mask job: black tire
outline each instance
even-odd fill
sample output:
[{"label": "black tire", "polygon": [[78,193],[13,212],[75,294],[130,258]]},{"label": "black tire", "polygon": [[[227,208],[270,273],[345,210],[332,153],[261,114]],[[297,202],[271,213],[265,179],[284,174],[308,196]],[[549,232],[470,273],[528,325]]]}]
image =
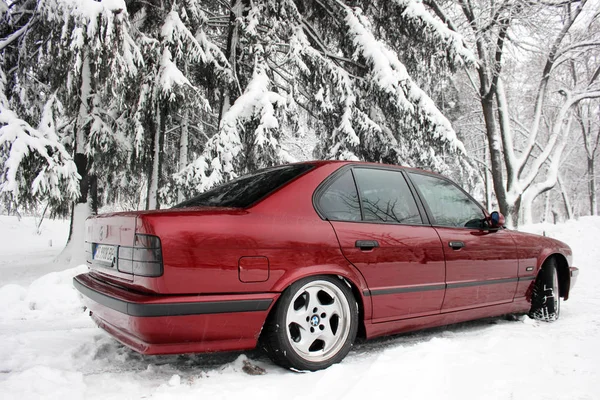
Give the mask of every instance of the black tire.
[{"label": "black tire", "polygon": [[303,371],[314,371],[326,368],[343,360],[350,350],[356,337],[358,325],[358,306],[350,288],[345,281],[337,277],[327,276],[315,276],[302,279],[293,284],[283,292],[265,325],[261,338],[261,347],[275,363],[285,368]]},{"label": "black tire", "polygon": [[536,279],[532,294],[532,303],[529,316],[534,319],[549,322],[557,320],[560,314],[560,299],[557,264],[555,259],[551,258],[545,262]]}]

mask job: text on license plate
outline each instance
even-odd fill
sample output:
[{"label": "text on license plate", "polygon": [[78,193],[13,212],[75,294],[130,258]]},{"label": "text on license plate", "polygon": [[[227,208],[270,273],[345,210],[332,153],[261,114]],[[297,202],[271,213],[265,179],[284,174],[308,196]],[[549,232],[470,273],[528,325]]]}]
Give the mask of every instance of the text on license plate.
[{"label": "text on license plate", "polygon": [[104,245],[97,245],[97,247],[94,256],[94,260],[103,261],[103,262],[112,263],[115,255],[116,246]]}]

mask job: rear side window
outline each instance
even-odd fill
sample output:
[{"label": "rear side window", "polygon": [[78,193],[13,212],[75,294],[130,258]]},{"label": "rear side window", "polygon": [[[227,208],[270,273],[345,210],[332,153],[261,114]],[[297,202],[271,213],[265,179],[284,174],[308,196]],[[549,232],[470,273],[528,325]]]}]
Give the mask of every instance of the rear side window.
[{"label": "rear side window", "polygon": [[313,168],[312,164],[294,164],[260,170],[254,173],[240,177],[183,202],[173,208],[180,208],[202,206],[245,208],[262,199],[269,194],[295,178]]},{"label": "rear side window", "polygon": [[365,168],[355,168],[354,174],[360,195],[363,212],[365,221],[376,222],[382,222],[406,224],[422,224],[422,220],[414,198],[402,173],[399,171]]},{"label": "rear side window", "polygon": [[480,227],[482,220],[485,216],[479,205],[454,184],[444,179],[433,176],[415,173],[410,173],[410,178],[418,188],[429,208],[434,219],[435,224],[440,226],[455,227]]},{"label": "rear side window", "polygon": [[361,215],[357,192],[353,177],[351,171],[347,170],[330,185],[321,195],[319,199],[318,204],[320,210],[328,220],[349,221],[361,221]]}]

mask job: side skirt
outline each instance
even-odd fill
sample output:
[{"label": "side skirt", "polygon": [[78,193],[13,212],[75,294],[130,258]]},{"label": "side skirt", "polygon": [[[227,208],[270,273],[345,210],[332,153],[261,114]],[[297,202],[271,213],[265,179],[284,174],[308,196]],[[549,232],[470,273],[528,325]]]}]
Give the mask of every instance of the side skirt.
[{"label": "side skirt", "polygon": [[522,300],[508,303],[447,313],[385,322],[379,323],[365,322],[366,333],[367,339],[369,339],[381,336],[419,330],[441,326],[449,325],[468,321],[514,313],[525,313],[529,311],[530,307],[530,303],[523,299]]}]

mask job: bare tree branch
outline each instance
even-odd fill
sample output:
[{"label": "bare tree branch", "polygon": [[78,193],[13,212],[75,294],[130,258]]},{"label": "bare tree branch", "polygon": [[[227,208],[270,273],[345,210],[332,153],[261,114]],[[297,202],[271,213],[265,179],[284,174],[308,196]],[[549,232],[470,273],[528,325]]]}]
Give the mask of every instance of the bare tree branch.
[{"label": "bare tree branch", "polygon": [[[567,34],[580,14],[587,1],[588,0],[581,0],[577,8],[572,13],[554,41],[550,51],[547,57],[546,63],[542,72],[542,78],[539,85],[535,106],[534,117],[532,126],[530,130],[530,136],[526,144],[521,158],[518,162],[518,174],[522,172],[530,156],[534,145],[537,139],[542,112],[551,71],[556,60],[557,54],[564,38]],[[576,2],[570,1],[569,4]]]}]

